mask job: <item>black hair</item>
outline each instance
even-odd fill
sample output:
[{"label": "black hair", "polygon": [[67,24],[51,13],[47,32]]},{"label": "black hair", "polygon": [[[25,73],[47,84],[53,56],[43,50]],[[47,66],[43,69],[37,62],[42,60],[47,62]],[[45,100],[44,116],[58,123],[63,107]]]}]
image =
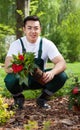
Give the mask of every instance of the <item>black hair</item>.
[{"label": "black hair", "polygon": [[24,19],[23,24],[24,28],[25,26],[27,21],[31,21],[29,20],[35,21],[39,21],[41,27],[41,24],[40,19],[36,16],[28,16]]}]

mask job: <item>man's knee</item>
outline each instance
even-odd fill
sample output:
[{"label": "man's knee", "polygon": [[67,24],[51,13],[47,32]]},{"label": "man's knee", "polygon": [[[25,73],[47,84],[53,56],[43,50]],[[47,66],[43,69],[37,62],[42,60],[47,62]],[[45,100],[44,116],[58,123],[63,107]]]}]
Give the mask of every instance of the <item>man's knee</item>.
[{"label": "man's knee", "polygon": [[67,74],[64,72],[60,73],[58,76],[59,80],[61,80],[61,82],[65,83],[68,78]]},{"label": "man's knee", "polygon": [[16,77],[13,73],[9,73],[11,74],[7,74],[4,80],[5,84],[7,84],[9,86],[14,86],[17,82],[18,84],[18,79]]},{"label": "man's knee", "polygon": [[16,85],[17,87],[18,81],[18,80],[14,74],[10,73],[11,74],[7,74],[4,80],[6,88],[12,93],[13,89],[13,87],[14,89]]}]

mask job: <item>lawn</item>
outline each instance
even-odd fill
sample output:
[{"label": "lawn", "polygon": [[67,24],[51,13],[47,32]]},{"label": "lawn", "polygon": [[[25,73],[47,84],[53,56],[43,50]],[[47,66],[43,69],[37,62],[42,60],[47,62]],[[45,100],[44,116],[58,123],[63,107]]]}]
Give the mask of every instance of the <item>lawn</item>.
[{"label": "lawn", "polygon": [[0,68],[0,87],[3,87],[4,85],[4,78],[6,74],[3,68]]},{"label": "lawn", "polygon": [[80,63],[68,63],[67,66],[67,72],[72,72],[79,75],[80,77]]},{"label": "lawn", "polygon": [[[80,68],[80,63],[79,62],[77,63],[67,63],[67,67],[66,72],[69,73],[67,72],[72,72],[78,74],[80,74],[79,70]],[[53,66],[53,64],[52,63],[48,63],[47,66],[48,67],[52,68]]]}]

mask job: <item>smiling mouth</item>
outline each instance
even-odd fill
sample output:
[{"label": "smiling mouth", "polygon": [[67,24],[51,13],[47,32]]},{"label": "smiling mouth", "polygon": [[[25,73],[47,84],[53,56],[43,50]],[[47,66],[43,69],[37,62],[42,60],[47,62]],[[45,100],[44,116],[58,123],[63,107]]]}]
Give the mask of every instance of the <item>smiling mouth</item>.
[{"label": "smiling mouth", "polygon": [[31,38],[35,38],[36,36],[37,35],[33,35],[32,37],[31,35]]}]

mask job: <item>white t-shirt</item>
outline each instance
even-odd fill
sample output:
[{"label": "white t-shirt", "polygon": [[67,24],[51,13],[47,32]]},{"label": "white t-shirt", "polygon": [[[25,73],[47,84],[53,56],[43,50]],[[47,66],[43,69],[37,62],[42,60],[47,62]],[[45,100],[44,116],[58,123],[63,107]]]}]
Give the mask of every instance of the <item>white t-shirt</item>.
[{"label": "white t-shirt", "polygon": [[[61,55],[57,48],[53,42],[45,38],[42,38],[42,54],[41,59],[45,60],[44,61],[44,65],[45,65],[49,57],[50,61],[51,60],[55,58],[56,56]],[[41,37],[38,37],[37,41],[34,43],[32,43],[28,42],[26,36],[25,36],[21,38],[23,42],[24,46],[26,50],[26,52],[34,52],[35,54],[35,58],[39,57],[38,56],[39,45]],[[14,55],[18,55],[18,53],[22,54],[22,46],[20,40],[19,39],[15,41],[10,45],[10,46],[7,56],[12,56],[14,53]]]}]

